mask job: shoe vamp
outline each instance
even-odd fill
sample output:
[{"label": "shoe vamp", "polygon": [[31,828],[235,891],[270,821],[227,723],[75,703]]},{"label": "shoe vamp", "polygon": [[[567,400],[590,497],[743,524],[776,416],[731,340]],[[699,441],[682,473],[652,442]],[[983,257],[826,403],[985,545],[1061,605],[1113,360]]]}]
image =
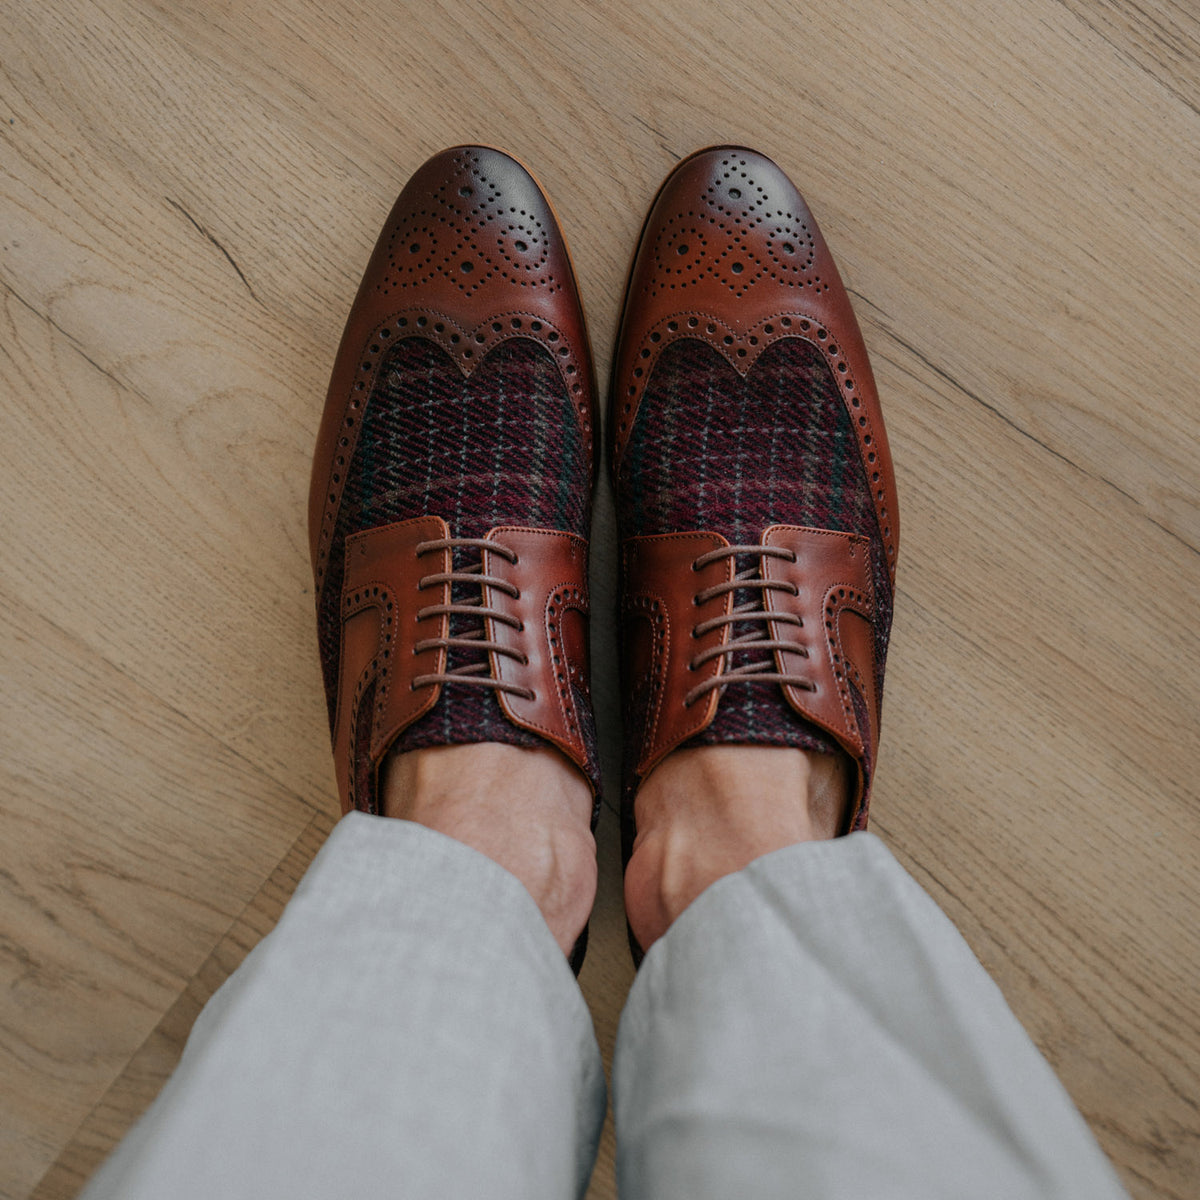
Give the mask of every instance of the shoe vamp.
[{"label": "shoe vamp", "polygon": [[538,341],[517,338],[501,344],[466,379],[438,345],[411,337],[392,346],[365,407],[358,442],[350,462],[330,550],[330,562],[318,606],[318,623],[331,725],[336,701],[340,639],[340,605],[346,537],[356,532],[423,515],[439,515],[447,521],[452,537],[482,537],[494,526],[512,524],[587,534],[589,468],[574,406],[552,357]]},{"label": "shoe vamp", "polygon": [[[821,350],[804,338],[785,338],[766,349],[743,378],[718,351],[700,340],[682,339],[663,350],[641,399],[623,459],[616,490],[622,537],[696,530],[716,531],[734,544],[756,544],[767,526],[785,524],[855,533],[870,538],[875,599],[875,668],[880,691],[892,614],[892,597],[884,547],[859,444],[838,385]],[[749,730],[767,724],[752,712],[738,718]],[[760,703],[747,695],[746,704]]]}]

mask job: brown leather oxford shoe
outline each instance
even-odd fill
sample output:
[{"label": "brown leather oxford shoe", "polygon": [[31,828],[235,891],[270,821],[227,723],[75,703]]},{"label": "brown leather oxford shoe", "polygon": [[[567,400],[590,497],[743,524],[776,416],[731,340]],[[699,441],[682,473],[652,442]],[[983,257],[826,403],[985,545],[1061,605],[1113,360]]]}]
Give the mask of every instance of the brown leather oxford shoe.
[{"label": "brown leather oxford shoe", "polygon": [[899,532],[895,483],[878,399],[862,336],[827,245],[802,197],[775,163],[748,149],[725,147],[701,151],[680,163],[663,184],[643,229],[627,288],[610,398],[611,459],[621,541],[622,666],[627,715],[623,841],[627,858],[634,839],[633,800],[641,781],[679,746],[730,743],[783,745],[849,756],[856,770],[843,831],[865,828],[879,723]]},{"label": "brown leather oxford shoe", "polygon": [[458,147],[435,156],[412,177],[386,221],[351,311],[333,371],[313,465],[309,518],[321,655],[341,808],[378,812],[379,771],[388,752],[447,744],[492,741],[557,748],[588,777],[598,801],[599,776],[587,673],[587,544],[594,465],[595,392],[584,319],[566,247],[549,204],[528,171],[504,153],[480,147]]}]

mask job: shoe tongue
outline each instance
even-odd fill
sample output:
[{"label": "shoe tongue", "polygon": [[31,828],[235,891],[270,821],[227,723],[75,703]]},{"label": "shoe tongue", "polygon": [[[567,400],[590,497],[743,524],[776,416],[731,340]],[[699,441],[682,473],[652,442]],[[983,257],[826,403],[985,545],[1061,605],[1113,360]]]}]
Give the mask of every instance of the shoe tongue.
[{"label": "shoe tongue", "polygon": [[[744,669],[748,672],[775,672],[777,668],[773,652],[757,648],[755,642],[769,640],[770,628],[760,614],[765,614],[764,589],[748,586],[733,592],[733,612],[743,611],[746,618],[730,626],[729,643],[746,639],[749,644],[725,658],[725,673],[730,674],[736,669]],[[761,555],[735,555],[734,562],[734,580],[744,580],[748,583],[761,580]]]},{"label": "shoe tongue", "polygon": [[[442,685],[444,699],[400,734],[392,748],[392,753],[444,745],[493,741],[524,747],[545,745],[541,739],[514,724],[505,717],[493,689],[471,683],[448,682]],[[453,605],[480,606],[481,613],[450,613],[447,619],[449,637],[456,638],[476,636],[482,644],[486,639],[486,626],[482,611],[482,585],[470,578],[451,583],[450,600]],[[489,652],[482,647],[452,646],[446,650],[444,673],[453,674],[475,666],[474,674],[484,678],[491,673]],[[472,573],[481,562],[483,551],[477,547],[454,547],[450,562],[455,573]],[[451,531],[456,536],[481,537],[486,531]]]},{"label": "shoe tongue", "polygon": [[687,745],[699,745],[735,743],[785,746],[826,754],[841,753],[841,748],[833,738],[818,726],[795,713],[787,703],[778,684],[770,683],[746,683],[728,688],[720,700],[715,718],[707,728],[689,741]]},{"label": "shoe tongue", "polygon": [[[445,669],[447,673],[457,673],[468,667],[483,668],[477,672],[483,676],[488,673],[489,663],[487,650],[458,646],[448,647]],[[472,613],[451,613],[448,618],[448,635],[453,638],[473,638],[482,642],[486,640],[486,628],[483,616]],[[451,604],[483,607],[483,589],[480,583],[458,580],[451,585]],[[482,550],[471,547],[456,547],[452,553],[452,570],[457,573],[481,573]],[[471,536],[482,536],[473,532]]]},{"label": "shoe tongue", "polygon": [[[796,713],[787,701],[779,683],[760,681],[730,682],[720,697],[715,718],[707,728],[690,740],[689,745],[733,743],[785,746],[826,754],[841,753],[839,744],[817,725]],[[763,588],[738,588],[733,597],[734,610],[744,609],[748,618],[730,626],[730,642],[746,636],[766,640],[772,635],[765,621],[753,619],[752,614],[763,612]],[[751,642],[725,659],[725,674],[753,665],[766,673],[776,673],[778,668],[773,651],[760,649]],[[750,579],[760,579],[761,555],[738,555],[735,561],[735,574]]]}]

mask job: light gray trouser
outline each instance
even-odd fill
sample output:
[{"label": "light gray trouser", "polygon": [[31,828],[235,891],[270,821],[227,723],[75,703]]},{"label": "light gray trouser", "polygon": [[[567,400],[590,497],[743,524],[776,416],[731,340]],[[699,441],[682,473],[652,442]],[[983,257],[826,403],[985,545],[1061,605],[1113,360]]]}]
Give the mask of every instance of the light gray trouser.
[{"label": "light gray trouser", "polygon": [[[585,1191],[605,1110],[605,1085],[597,1044],[583,997],[530,896],[513,877],[477,852],[415,824],[351,814],[335,828],[273,931],[217,993],[198,1019],[178,1068],[158,1099],[84,1192],[88,1200],[285,1200],[404,1199],[564,1200]],[[874,836],[857,833],[839,841],[800,845],[771,854],[706,891],[647,954],[622,1017],[613,1070],[619,1182],[624,1200],[783,1197],[912,1200],[1049,1197],[1097,1200],[1125,1195],[1071,1102],[955,929]]]}]

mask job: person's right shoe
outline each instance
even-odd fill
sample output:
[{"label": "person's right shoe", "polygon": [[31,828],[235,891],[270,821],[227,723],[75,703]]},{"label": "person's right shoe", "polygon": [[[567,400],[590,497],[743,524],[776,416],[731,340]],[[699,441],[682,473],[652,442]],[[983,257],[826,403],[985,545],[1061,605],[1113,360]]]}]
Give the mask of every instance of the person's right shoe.
[{"label": "person's right shoe", "polygon": [[854,781],[842,832],[865,828],[878,737],[885,660],[892,615],[898,524],[894,476],[876,390],[862,337],[830,252],[803,199],[776,163],[751,150],[725,147],[701,151],[679,163],[663,185],[646,221],[629,279],[615,359],[610,407],[611,462],[621,543],[621,637],[626,723],[622,831],[626,862],[635,838],[634,797],[649,773],[678,747],[727,743],[779,745],[849,756]]},{"label": "person's right shoe", "polygon": [[387,756],[432,747],[488,742],[558,750],[590,783],[598,816],[600,783],[587,666],[587,560],[595,419],[590,350],[569,253],[548,200],[525,167],[497,149],[461,145],[434,156],[407,182],[381,233],[348,320],[330,383],[313,465],[309,518],[319,643],[341,809],[381,812],[381,777]]}]

